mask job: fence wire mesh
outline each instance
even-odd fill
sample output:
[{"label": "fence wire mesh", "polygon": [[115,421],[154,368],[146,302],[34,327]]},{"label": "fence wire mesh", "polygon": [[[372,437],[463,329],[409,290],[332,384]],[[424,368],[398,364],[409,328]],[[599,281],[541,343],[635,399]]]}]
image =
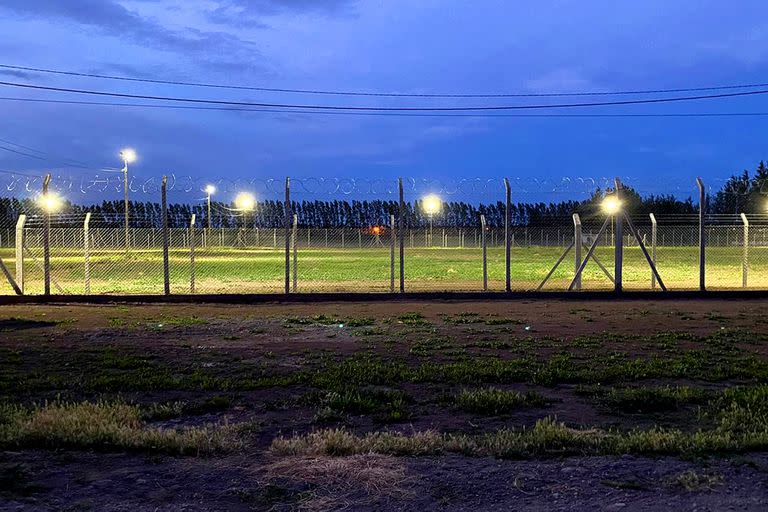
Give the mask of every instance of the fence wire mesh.
[{"label": "fence wire mesh", "polygon": [[[167,240],[167,279],[171,294],[358,292],[400,291],[400,246],[403,250],[403,283],[405,291],[504,291],[506,287],[506,243],[510,245],[510,290],[613,290],[617,272],[617,225],[599,211],[581,209],[577,221],[566,208],[559,215],[537,218],[520,204],[513,204],[508,232],[506,228],[503,182],[482,182],[482,193],[496,200],[479,204],[475,196],[477,186],[460,188],[431,212],[427,203],[428,184],[406,181],[402,206],[396,181],[380,180],[367,191],[373,198],[358,198],[339,181],[331,191],[344,199],[317,199],[330,185],[317,179],[292,185],[290,203],[286,204],[280,179],[254,187],[254,199],[246,205],[203,197],[192,203],[168,203],[166,231],[158,186],[144,193],[152,200],[130,203],[127,222],[120,200],[89,207],[71,206],[49,215],[48,243],[50,290],[56,294],[162,294],[165,290],[165,244]],[[623,221],[621,274],[624,290],[660,290],[661,284],[653,274],[650,259],[668,290],[699,288],[699,235],[698,214],[632,215],[637,238]],[[706,215],[706,282],[708,289],[768,289],[768,214]],[[46,213],[33,201],[2,199],[4,217],[0,217],[0,261],[24,294],[44,294],[46,277]],[[15,294],[11,280],[0,279],[0,294]]]}]

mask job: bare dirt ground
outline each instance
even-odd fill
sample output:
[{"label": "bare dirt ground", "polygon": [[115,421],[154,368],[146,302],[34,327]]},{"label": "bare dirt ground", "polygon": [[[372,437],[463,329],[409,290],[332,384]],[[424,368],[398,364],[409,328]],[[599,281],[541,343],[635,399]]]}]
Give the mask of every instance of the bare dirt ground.
[{"label": "bare dirt ground", "polygon": [[[421,455],[388,453],[344,454],[314,453],[284,454],[270,448],[275,438],[337,428],[360,435],[372,432],[436,432],[480,437],[504,428],[530,428],[545,416],[576,428],[628,431],[658,427],[690,432],[713,427],[721,393],[731,389],[762,386],[768,373],[768,300],[588,301],[571,300],[477,301],[225,305],[44,305],[4,306],[0,312],[0,401],[29,407],[46,402],[121,401],[141,407],[148,427],[169,429],[208,424],[245,425],[237,449],[213,454],[182,456],[149,449],[121,449],[97,443],[91,446],[56,446],[46,442],[0,445],[0,510],[216,511],[220,510],[768,510],[768,456],[761,447],[717,452],[594,455],[554,450],[519,456],[464,455],[448,451]],[[538,397],[538,402],[502,411],[461,407],[456,394],[488,386]],[[694,397],[655,402],[668,387],[695,390]],[[613,391],[651,390],[639,404]],[[172,403],[173,413],[150,412]]]}]

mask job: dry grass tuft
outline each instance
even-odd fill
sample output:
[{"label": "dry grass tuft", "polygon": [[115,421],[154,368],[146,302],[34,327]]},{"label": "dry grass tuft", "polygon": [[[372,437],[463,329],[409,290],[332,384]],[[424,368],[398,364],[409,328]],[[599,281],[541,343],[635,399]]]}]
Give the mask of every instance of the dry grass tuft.
[{"label": "dry grass tuft", "polygon": [[326,456],[289,456],[275,461],[266,467],[266,478],[271,481],[287,480],[310,485],[312,489],[298,505],[300,510],[327,510],[345,505],[357,507],[376,503],[387,498],[402,498],[408,494],[404,487],[408,480],[404,463],[395,457],[372,454],[360,454],[342,458]]},{"label": "dry grass tuft", "polygon": [[690,492],[701,491],[711,491],[717,486],[723,484],[723,477],[717,473],[707,472],[698,472],[694,470],[689,470],[678,474],[668,479],[667,484],[672,487],[678,487]]},{"label": "dry grass tuft", "polygon": [[74,448],[112,450],[118,449],[188,455],[206,454],[234,449],[237,445],[235,427],[227,425],[209,425],[179,429],[147,427],[141,419],[141,412],[138,407],[122,403],[97,402],[64,403],[54,402],[28,409],[11,405],[3,406],[0,424],[0,447],[47,448]]},{"label": "dry grass tuft", "polygon": [[599,455],[644,454],[694,455],[717,453],[735,453],[768,449],[768,414],[764,405],[747,407],[733,403],[719,412],[719,424],[714,428],[690,432],[656,427],[628,431],[572,428],[550,417],[539,420],[532,428],[516,429],[503,429],[475,436],[458,433],[441,433],[433,431],[416,432],[410,435],[394,432],[374,432],[360,436],[343,429],[327,429],[289,438],[281,437],[274,439],[270,449],[275,453],[293,455],[327,455],[344,456],[369,453],[412,456],[448,453],[457,453],[474,456],[493,456],[503,458],[525,458],[549,456],[594,454]]}]

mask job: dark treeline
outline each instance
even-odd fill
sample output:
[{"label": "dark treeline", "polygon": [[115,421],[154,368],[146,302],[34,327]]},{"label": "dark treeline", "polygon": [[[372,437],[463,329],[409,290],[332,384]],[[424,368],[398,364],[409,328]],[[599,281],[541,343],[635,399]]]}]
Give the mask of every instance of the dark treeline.
[{"label": "dark treeline", "polygon": [[[292,213],[297,214],[299,227],[334,228],[342,227],[359,228],[390,224],[390,215],[398,215],[398,204],[395,200],[301,201],[292,203]],[[761,161],[753,175],[747,171],[731,177],[715,195],[709,198],[709,214],[765,213],[768,202],[768,167]],[[590,198],[582,201],[567,200],[559,202],[513,203],[511,209],[511,222],[517,226],[541,226],[556,223],[569,223],[572,213],[579,213],[583,222],[591,222],[601,218],[600,203],[612,190],[597,189]],[[212,228],[251,227],[284,227],[285,213],[283,201],[258,201],[255,210],[248,212],[236,211],[230,203],[212,202]],[[473,204],[461,201],[446,201],[433,219],[434,226],[455,227],[473,227],[479,224],[480,215],[484,215],[489,226],[504,226],[504,202]],[[650,213],[657,215],[679,215],[683,221],[689,222],[698,209],[690,197],[683,202],[672,195],[656,195],[642,196],[627,186],[622,192],[623,207],[633,215],[645,217]],[[54,225],[80,226],[86,212],[91,212],[91,226],[96,227],[119,227],[123,225],[124,204],[120,199],[87,206],[67,202],[53,218]],[[168,207],[169,223],[172,228],[188,227],[192,214],[196,215],[196,226],[207,227],[207,208],[205,204],[172,203]],[[7,227],[14,225],[20,213],[38,217],[42,212],[33,199],[0,198],[0,225]],[[162,223],[162,212],[160,203],[130,201],[130,224],[135,227],[160,227]],[[424,212],[420,200],[406,204],[405,223],[411,227],[423,227],[429,225],[429,216]]]},{"label": "dark treeline", "polygon": [[[369,201],[304,201],[292,203],[292,213],[296,215],[300,227],[330,228],[346,227],[365,228],[376,225],[389,226],[391,215],[397,215],[399,207],[396,201],[373,200]],[[604,194],[600,193],[592,201],[565,201],[557,203],[512,203],[511,208],[511,221],[516,226],[538,226],[561,222],[569,222],[572,213],[579,213],[586,222],[599,215],[599,204]],[[216,202],[212,204],[212,228],[251,227],[284,227],[285,215],[284,203],[277,201],[258,202],[254,211],[244,212],[235,211],[230,205]],[[480,215],[484,215],[488,226],[503,226],[505,211],[504,202],[475,205],[458,201],[443,202],[440,212],[433,216],[433,225],[448,227],[473,227],[479,224]],[[117,200],[89,206],[66,203],[59,214],[52,216],[53,226],[81,226],[86,212],[91,212],[91,227],[122,227],[124,220],[124,202]],[[691,201],[681,202],[671,197],[653,196],[641,200],[630,208],[635,213],[656,212],[687,214],[696,212]],[[188,227],[193,213],[196,217],[196,227],[207,227],[207,208],[203,205],[173,203],[168,206],[169,225],[174,228]],[[162,211],[160,203],[138,202],[130,201],[129,224],[134,227],[160,227],[162,223]],[[34,201],[3,198],[0,202],[0,225],[11,227],[22,212],[38,219],[42,212]],[[420,201],[406,204],[405,223],[411,227],[423,227],[429,225],[429,216],[422,210]]]},{"label": "dark treeline", "polygon": [[744,170],[741,174],[731,176],[721,189],[715,195],[710,202],[713,213],[729,214],[750,213],[765,213],[768,208],[768,168],[765,163],[761,161],[755,171],[751,176],[748,170]]}]

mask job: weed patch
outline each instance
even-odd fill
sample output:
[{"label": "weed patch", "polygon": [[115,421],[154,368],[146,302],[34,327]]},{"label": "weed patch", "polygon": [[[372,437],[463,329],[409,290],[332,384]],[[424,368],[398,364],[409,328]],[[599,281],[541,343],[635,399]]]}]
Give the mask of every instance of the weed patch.
[{"label": "weed patch", "polygon": [[541,407],[547,404],[546,398],[539,393],[531,392],[522,393],[490,387],[486,388],[473,390],[465,389],[455,396],[455,403],[462,410],[478,414],[491,415],[505,414],[523,407]]},{"label": "weed patch", "polygon": [[422,326],[431,325],[425,318],[421,313],[415,312],[409,312],[398,316],[397,319],[400,324],[411,326]]}]

